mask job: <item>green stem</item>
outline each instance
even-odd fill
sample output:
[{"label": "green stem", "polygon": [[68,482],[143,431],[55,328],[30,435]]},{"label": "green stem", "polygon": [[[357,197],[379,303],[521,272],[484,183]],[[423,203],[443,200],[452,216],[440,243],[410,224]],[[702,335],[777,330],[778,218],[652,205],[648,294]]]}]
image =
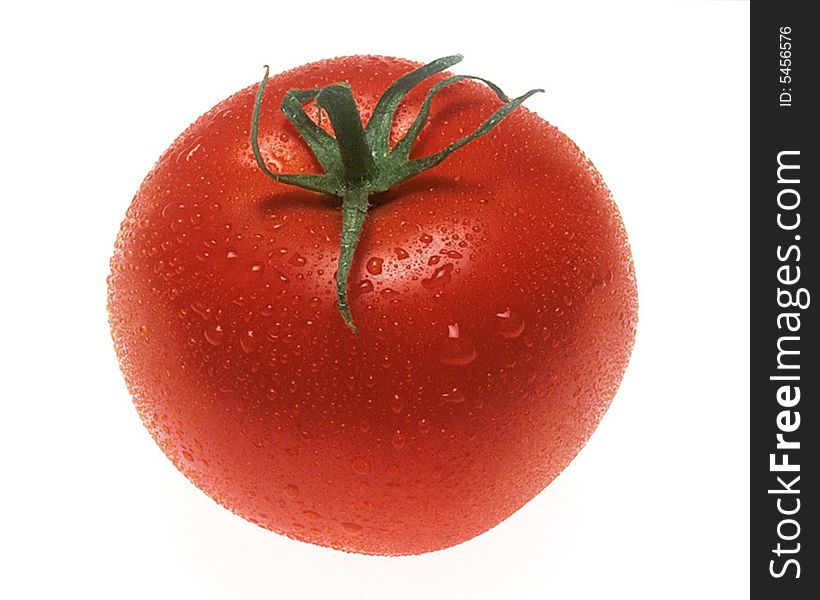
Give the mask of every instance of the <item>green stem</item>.
[{"label": "green stem", "polygon": [[[319,89],[288,91],[282,102],[281,110],[298,130],[324,170],[323,174],[288,174],[276,173],[269,169],[262,156],[258,140],[261,106],[268,77],[267,66],[255,98],[251,126],[251,146],[258,165],[265,173],[276,181],[342,197],[343,218],[336,285],[338,309],[345,323],[353,332],[357,332],[351,313],[348,294],[348,280],[354,256],[367,214],[370,196],[387,190],[442,162],[454,151],[489,132],[531,95],[544,90],[532,90],[523,95],[511,100],[493,83],[477,77],[453,76],[441,80],[430,89],[410,130],[394,148],[389,148],[388,142],[396,110],[407,93],[427,79],[460,61],[461,55],[454,55],[433,61],[401,77],[389,87],[377,104],[367,126],[363,126],[350,86],[345,83],[335,83]],[[432,100],[443,88],[466,79],[480,81],[492,89],[503,104],[477,129],[433,155],[411,160],[409,156],[419,134],[429,116]],[[328,114],[336,137],[330,136],[305,113],[303,104],[312,100]]]},{"label": "green stem", "polygon": [[366,189],[354,188],[344,195],[342,206],[343,219],[340,246],[340,253],[337,272],[336,285],[338,309],[347,326],[356,334],[357,330],[351,315],[348,297],[348,282],[349,274],[364,222],[367,215],[369,194]]}]

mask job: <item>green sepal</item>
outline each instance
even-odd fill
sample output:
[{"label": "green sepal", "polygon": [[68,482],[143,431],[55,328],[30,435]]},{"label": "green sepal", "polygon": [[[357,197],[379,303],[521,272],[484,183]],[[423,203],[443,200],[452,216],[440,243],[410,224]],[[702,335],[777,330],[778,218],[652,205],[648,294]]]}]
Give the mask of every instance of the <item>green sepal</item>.
[{"label": "green sepal", "polygon": [[458,54],[437,59],[404,75],[393,83],[380,98],[366,126],[366,131],[369,144],[375,156],[386,156],[389,151],[389,141],[390,133],[398,106],[407,94],[415,87],[428,78],[458,63],[463,59],[463,55]]},{"label": "green sepal", "polygon": [[[269,67],[265,65],[265,72],[256,94],[252,114],[250,140],[254,156],[260,169],[273,179],[279,182],[296,186],[313,191],[330,194],[336,194],[339,186],[332,175],[325,174],[321,175],[315,174],[287,174],[275,173],[269,169],[261,154],[258,138],[261,105],[269,75]],[[306,141],[310,147],[310,142],[307,141],[310,136],[310,131],[307,131]],[[300,133],[305,137],[305,132],[300,128]],[[299,125],[294,122],[298,130]],[[287,95],[283,105],[287,101]]]}]

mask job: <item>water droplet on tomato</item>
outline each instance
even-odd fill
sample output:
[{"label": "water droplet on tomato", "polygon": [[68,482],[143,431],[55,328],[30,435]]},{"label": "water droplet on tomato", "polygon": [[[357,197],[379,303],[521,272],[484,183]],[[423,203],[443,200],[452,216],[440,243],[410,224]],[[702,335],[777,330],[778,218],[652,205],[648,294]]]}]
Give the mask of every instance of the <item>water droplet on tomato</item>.
[{"label": "water droplet on tomato", "polygon": [[190,162],[195,155],[199,152],[203,150],[202,142],[196,142],[192,145],[188,146],[183,149],[177,157],[176,161],[179,162],[180,158],[184,159],[186,162]]},{"label": "water droplet on tomato", "polygon": [[446,250],[441,250],[441,254],[449,258],[455,259],[459,259],[463,258],[463,256],[459,251],[444,249]]},{"label": "water droplet on tomato", "polygon": [[501,336],[510,339],[518,338],[524,330],[525,326],[523,319],[518,314],[507,308],[506,310],[496,314],[496,321],[498,332]]},{"label": "water droplet on tomato", "polygon": [[235,259],[238,257],[238,253],[233,249],[229,249],[226,254],[226,258],[229,259]]},{"label": "water droplet on tomato", "polygon": [[240,338],[240,346],[243,351],[247,354],[251,353],[257,348],[258,344],[257,340],[254,336],[253,331],[248,331]]},{"label": "water droplet on tomato", "polygon": [[434,238],[430,235],[428,234],[424,234],[419,238],[423,243],[427,244],[432,243],[433,239]]},{"label": "water droplet on tomato", "polygon": [[178,218],[178,212],[184,210],[185,206],[184,204],[176,202],[172,202],[163,207],[160,215],[164,218],[171,219]]},{"label": "water droplet on tomato", "polygon": [[396,430],[392,437],[391,442],[394,448],[399,449],[403,448],[406,443],[406,438],[404,434],[400,430]]},{"label": "water droplet on tomato", "polygon": [[458,324],[448,325],[448,336],[442,345],[440,357],[440,362],[446,365],[455,366],[466,366],[472,363],[477,357],[477,352],[472,342],[463,335]]},{"label": "water droplet on tomato", "polygon": [[398,414],[402,411],[403,407],[403,402],[399,395],[394,394],[390,401],[390,405],[391,409],[394,413]]},{"label": "water droplet on tomato", "polygon": [[351,535],[360,535],[363,530],[362,526],[356,523],[352,522],[342,522],[341,525],[345,532]]},{"label": "water droplet on tomato", "polygon": [[400,247],[398,247],[394,249],[397,259],[402,260],[409,258],[409,253],[404,249]]},{"label": "water droplet on tomato", "polygon": [[308,260],[298,253],[294,253],[291,257],[288,262],[293,265],[300,267],[306,266]]},{"label": "water droplet on tomato", "polygon": [[351,467],[354,472],[359,475],[364,475],[368,474],[371,468],[369,461],[360,457],[356,457],[351,462]]},{"label": "water droplet on tomato", "polygon": [[218,346],[222,344],[225,336],[225,333],[221,325],[215,324],[207,327],[204,331],[204,336],[207,341],[214,346]]},{"label": "water droplet on tomato", "polygon": [[462,403],[467,399],[463,392],[456,387],[455,387],[450,390],[441,394],[442,404],[458,404]]},{"label": "water droplet on tomato", "polygon": [[443,287],[450,283],[452,277],[451,273],[455,267],[449,263],[436,269],[435,270],[430,278],[420,280],[422,285],[426,289],[438,289]]},{"label": "water droplet on tomato", "polygon": [[293,497],[297,496],[299,493],[299,489],[296,485],[292,484],[288,484],[285,488],[285,492],[288,496]]},{"label": "water droplet on tomato", "polygon": [[372,275],[378,275],[382,273],[383,259],[378,257],[371,257],[367,262],[366,267],[367,271]]},{"label": "water droplet on tomato", "polygon": [[374,286],[371,280],[366,279],[361,281],[357,284],[351,288],[351,295],[356,296],[360,296],[374,291]]}]

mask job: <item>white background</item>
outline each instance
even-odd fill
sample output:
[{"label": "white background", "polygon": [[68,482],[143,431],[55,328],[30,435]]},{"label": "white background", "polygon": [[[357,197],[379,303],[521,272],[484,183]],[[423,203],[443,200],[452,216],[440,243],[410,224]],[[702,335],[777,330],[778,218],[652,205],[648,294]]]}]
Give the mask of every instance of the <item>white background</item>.
[{"label": "white background", "polygon": [[[0,31],[3,91],[0,100],[2,292],[0,296],[0,351],[2,355],[0,594],[3,598],[275,599],[464,598],[640,599],[741,598],[748,597],[748,287],[749,5],[744,2],[562,3],[400,2],[226,2],[90,2],[12,3],[3,9]],[[548,90],[527,104],[569,134],[598,165],[622,209],[635,256],[641,307],[637,345],[623,385],[598,431],[576,460],[547,490],[497,528],[461,546],[419,557],[377,558],[345,554],[289,540],[246,523],[215,504],[184,479],[154,445],[137,418],[118,370],[105,314],[105,279],[118,225],[139,182],[178,133],[217,101],[259,79],[266,62],[275,72],[334,54],[381,53],[426,61],[456,51],[467,57],[457,72],[483,74],[514,94],[538,85]]]}]

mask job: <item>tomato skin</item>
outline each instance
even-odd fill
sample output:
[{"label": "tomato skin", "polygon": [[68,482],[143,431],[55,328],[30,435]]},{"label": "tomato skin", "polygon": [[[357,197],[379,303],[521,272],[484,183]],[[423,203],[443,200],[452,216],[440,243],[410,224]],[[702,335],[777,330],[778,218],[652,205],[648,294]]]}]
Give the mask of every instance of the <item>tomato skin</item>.
[{"label": "tomato skin", "polygon": [[[115,346],[129,390],[148,430],[180,471],[212,498],[250,521],[293,538],[355,552],[392,555],[421,553],[455,545],[493,527],[535,496],[572,460],[600,421],[618,387],[631,352],[637,319],[636,285],[630,251],[620,216],[601,177],[572,141],[530,111],[519,108],[491,133],[465,146],[434,169],[384,194],[369,213],[350,276],[351,309],[360,333],[354,335],[339,317],[334,286],[342,215],[331,199],[271,181],[255,164],[248,140],[255,85],[225,100],[198,120],[164,153],[135,196],[118,235],[109,282],[109,314]],[[285,91],[349,81],[365,121],[386,86],[417,65],[398,59],[360,56],[321,61],[269,79],[259,137],[267,163],[282,172],[320,172],[319,165],[278,108]],[[478,126],[499,105],[491,91],[467,81],[442,91],[412,154],[426,156]],[[393,136],[407,130],[428,86],[409,95],[398,114]]]}]

